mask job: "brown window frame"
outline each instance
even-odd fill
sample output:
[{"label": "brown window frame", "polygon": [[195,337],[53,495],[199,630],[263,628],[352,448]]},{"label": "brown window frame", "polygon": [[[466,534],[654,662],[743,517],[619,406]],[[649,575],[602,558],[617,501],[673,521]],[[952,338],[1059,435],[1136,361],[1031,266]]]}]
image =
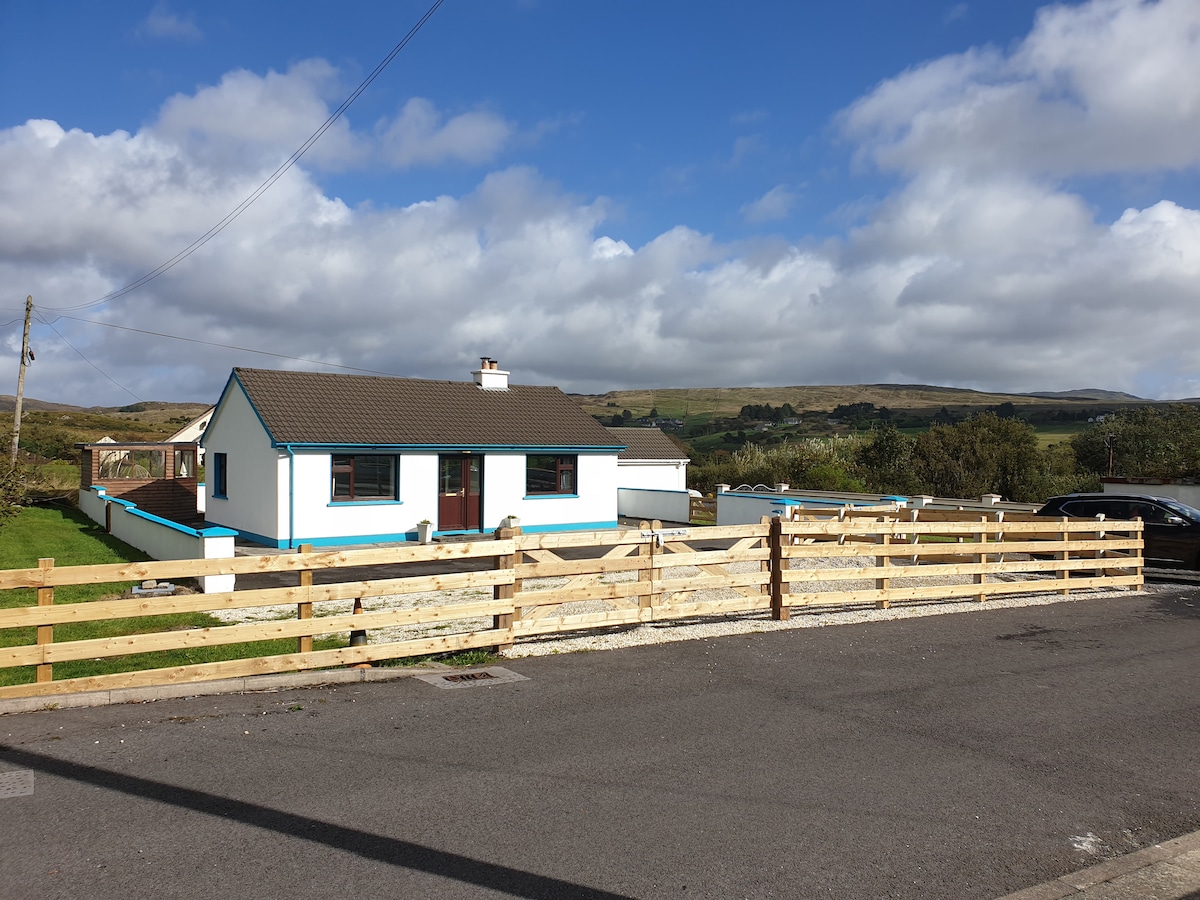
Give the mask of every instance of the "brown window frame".
[{"label": "brown window frame", "polygon": [[[331,503],[378,502],[398,502],[399,480],[398,456],[390,454],[331,454]],[[362,459],[380,460],[385,459],[391,463],[391,492],[387,494],[362,494],[358,491],[357,468],[356,461]],[[346,493],[338,493],[338,475],[348,475]]]},{"label": "brown window frame", "polygon": [[[526,496],[537,496],[578,495],[577,465],[578,457],[574,454],[551,454],[528,454],[526,458]],[[554,489],[537,487],[531,477],[534,472],[550,472],[549,465],[535,466],[535,461],[554,459]],[[564,481],[569,474],[569,486],[564,486]]]}]

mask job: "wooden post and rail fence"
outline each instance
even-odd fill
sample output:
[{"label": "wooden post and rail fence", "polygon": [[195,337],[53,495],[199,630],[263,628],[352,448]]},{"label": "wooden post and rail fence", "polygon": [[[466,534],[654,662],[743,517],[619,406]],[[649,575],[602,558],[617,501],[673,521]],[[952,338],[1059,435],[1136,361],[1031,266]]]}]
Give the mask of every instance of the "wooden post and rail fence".
[{"label": "wooden post and rail fence", "polygon": [[[598,532],[522,534],[519,529],[498,529],[493,538],[461,543],[313,551],[226,559],[162,561],[66,567],[43,558],[36,568],[0,571],[0,590],[16,602],[0,603],[0,677],[0,699],[191,682],[352,665],[479,648],[499,648],[573,631],[760,612],[778,620],[807,608],[975,600],[994,596],[1142,586],[1142,523],[883,508],[814,511],[800,508],[760,524],[672,529],[644,521],[640,528]],[[296,573],[294,586],[158,597],[133,597],[56,604],[55,587],[112,583],[118,595],[124,582],[263,573]],[[137,654],[282,639],[296,640],[296,652],[223,660],[55,679],[54,665],[79,660],[115,660]],[[262,613],[267,606],[282,609],[273,619],[71,640],[69,625],[183,613]],[[347,568],[380,567],[378,578],[315,583],[313,575]],[[313,637],[366,631],[368,642],[314,650]],[[446,564],[441,574],[404,574],[408,565]],[[410,594],[432,594],[416,605],[395,604]]]}]

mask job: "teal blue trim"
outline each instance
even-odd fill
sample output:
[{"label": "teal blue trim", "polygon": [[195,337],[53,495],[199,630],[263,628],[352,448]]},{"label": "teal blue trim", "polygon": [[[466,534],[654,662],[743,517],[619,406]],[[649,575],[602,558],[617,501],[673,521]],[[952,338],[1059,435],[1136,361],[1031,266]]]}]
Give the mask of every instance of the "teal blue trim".
[{"label": "teal blue trim", "polygon": [[521,499],[526,500],[557,499],[578,499],[580,495],[576,493],[544,493],[542,494],[536,494],[526,495]]},{"label": "teal blue trim", "polygon": [[218,526],[210,526],[203,529],[195,529],[144,511],[138,508],[135,503],[115,498],[104,496],[103,499],[107,502],[117,504],[124,508],[125,512],[137,517],[168,528],[192,537],[213,537],[238,536],[238,531]]},{"label": "teal blue trim", "polygon": [[206,537],[236,537],[241,533],[235,529],[227,528],[219,526],[208,526],[197,530],[200,535]]},{"label": "teal blue trim", "polygon": [[393,506],[403,505],[404,501],[400,500],[363,500],[361,501],[331,501],[327,503],[327,507],[348,507]]},{"label": "teal blue trim", "polygon": [[561,524],[521,526],[523,533],[552,532],[595,530],[613,530],[619,528],[619,523],[615,520],[610,521],[582,522]]},{"label": "teal blue trim", "polygon": [[[294,540],[295,545],[310,544],[315,547],[330,546],[343,546],[359,544],[413,542],[419,540],[415,530],[401,533],[322,537],[301,537]],[[591,530],[615,530],[620,526],[616,520],[605,521],[526,526],[521,526],[524,533],[546,532],[561,532]],[[275,539],[242,530],[238,534],[244,539],[260,545],[282,549],[288,548],[288,541]],[[435,531],[433,536],[446,536],[467,534],[478,535],[482,538],[492,535],[492,530],[482,531]]]},{"label": "teal blue trim", "polygon": [[288,446],[307,451],[359,453],[366,451],[418,451],[432,453],[457,452],[552,453],[573,454],[578,453],[617,454],[626,447],[618,445],[609,446],[595,445],[499,445],[471,444],[344,444],[296,443],[284,445],[272,440],[272,447]]},{"label": "teal blue trim", "polygon": [[[726,496],[750,499],[757,499],[766,500],[786,506],[797,506],[807,502],[821,503],[823,501],[802,501],[797,499],[787,498],[782,498],[777,495],[752,493],[748,492],[726,492],[717,496]],[[844,502],[839,501],[835,503],[828,501],[829,505],[844,506]]]},{"label": "teal blue trim", "polygon": [[284,549],[288,548],[288,540],[279,540],[242,529],[227,529],[235,532],[235,534],[250,542],[264,546],[272,547],[278,549]]},{"label": "teal blue trim", "polygon": [[295,480],[295,455],[292,446],[285,443],[284,448],[288,455],[289,459],[288,515],[288,533],[289,537],[287,545],[289,549],[294,547],[293,534],[294,536],[295,506],[294,492]]}]

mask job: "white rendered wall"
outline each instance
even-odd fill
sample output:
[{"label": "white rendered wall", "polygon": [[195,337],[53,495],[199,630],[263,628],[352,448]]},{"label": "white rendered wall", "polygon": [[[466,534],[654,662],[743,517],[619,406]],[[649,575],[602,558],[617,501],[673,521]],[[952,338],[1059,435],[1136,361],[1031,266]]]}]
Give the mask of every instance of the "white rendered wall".
[{"label": "white rendered wall", "polygon": [[[205,437],[205,446],[209,453],[206,464],[206,517],[215,524],[278,540],[287,536],[287,512],[285,503],[281,503],[280,486],[282,481],[282,499],[286,502],[287,480],[286,455],[273,447],[262,425],[240,386],[233,381],[209,425]],[[215,497],[215,453],[227,453],[227,498]]]},{"label": "white rendered wall", "polygon": [[331,454],[327,453],[296,452],[293,494],[295,506],[293,543],[336,540],[351,542],[357,538],[367,541],[402,540],[410,533],[415,536],[417,523],[423,519],[437,522],[437,494],[438,456],[434,454],[399,454],[398,492],[399,501],[332,502]]},{"label": "white rendered wall", "polygon": [[602,524],[609,525],[617,520],[617,458],[615,452],[611,454],[578,454],[576,461],[576,477],[578,496],[543,495],[527,497],[525,493],[526,477],[526,457],[524,453],[485,455],[484,481],[485,489],[483,517],[485,531],[499,527],[500,520],[510,515],[520,516],[522,529],[531,530],[561,526]]},{"label": "white rendered wall", "polygon": [[798,501],[785,499],[763,494],[756,495],[724,492],[717,494],[717,525],[759,524],[763,516],[772,517],[782,515],[789,505],[798,505]]},{"label": "white rendered wall", "polygon": [[635,488],[620,487],[618,491],[618,511],[620,515],[650,521],[657,519],[662,521],[679,522],[690,522],[690,511],[691,495],[685,491]]},{"label": "white rendered wall", "polygon": [[[230,558],[234,557],[234,534],[225,528],[193,529],[138,510],[135,504],[108,498],[104,488],[80,490],[79,509],[100,525],[106,525],[111,506],[111,534],[157,560]],[[200,576],[201,590],[206,593],[232,591],[235,585],[235,575]]]},{"label": "white rendered wall", "polygon": [[620,460],[618,464],[618,487],[623,488],[640,488],[644,489],[686,491],[686,462],[680,461],[646,460]]}]

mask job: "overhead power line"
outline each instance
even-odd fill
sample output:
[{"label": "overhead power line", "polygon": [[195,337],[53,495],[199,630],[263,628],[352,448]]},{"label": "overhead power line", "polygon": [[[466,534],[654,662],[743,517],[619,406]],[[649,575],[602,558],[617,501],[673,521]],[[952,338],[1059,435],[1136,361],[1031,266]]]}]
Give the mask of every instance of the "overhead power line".
[{"label": "overhead power line", "polygon": [[63,335],[56,329],[52,323],[44,323],[71,349],[90,366],[111,383],[139,401],[144,400],[131,390],[118,382],[101,369],[86,356],[77,348]]},{"label": "overhead power line", "polygon": [[93,325],[153,336],[243,352],[265,355],[288,360],[390,377],[397,377],[392,373],[307,358],[302,358],[284,354],[193,338],[185,337],[81,318],[73,316],[63,315],[57,319],[67,319]]},{"label": "overhead power line", "polygon": [[279,180],[324,134],[338,120],[416,35],[445,0],[436,0],[407,34],[311,136],[252,193],[220,221],[178,253],[156,268],[120,288],[92,301],[68,307],[40,307],[47,310],[66,311],[86,309],[109,302],[133,291],[162,275],[194,253],[226,228]]}]

